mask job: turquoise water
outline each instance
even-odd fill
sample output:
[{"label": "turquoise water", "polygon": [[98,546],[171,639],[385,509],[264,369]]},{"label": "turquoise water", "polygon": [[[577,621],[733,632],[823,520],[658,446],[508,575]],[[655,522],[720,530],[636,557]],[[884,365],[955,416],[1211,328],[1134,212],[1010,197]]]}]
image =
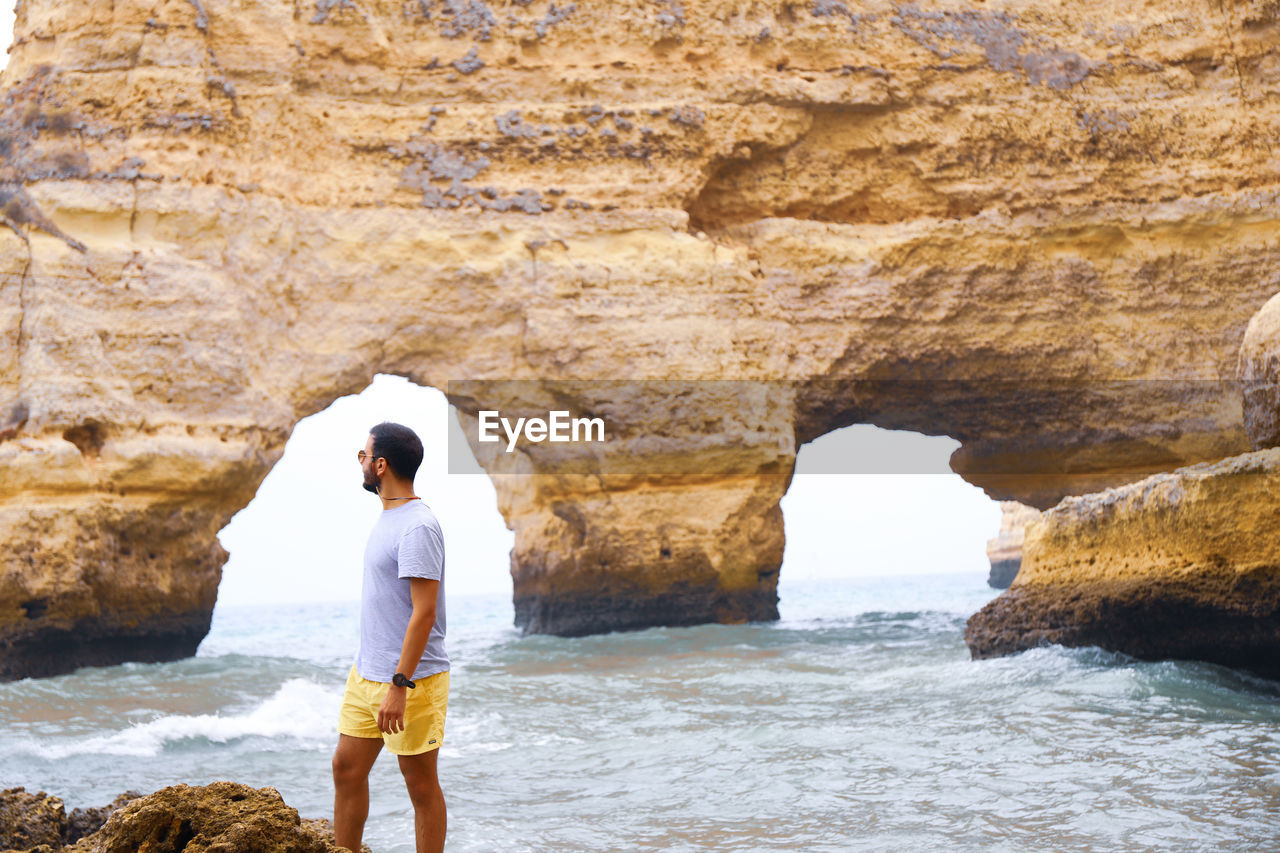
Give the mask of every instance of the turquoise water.
[{"label": "turquoise water", "polygon": [[[1045,648],[1003,659],[973,662],[962,639],[966,618],[996,594],[981,576],[942,575],[781,583],[780,622],[654,629],[573,639],[518,635],[507,597],[450,597],[451,700],[439,767],[449,812],[449,851],[565,851],[1280,850],[1280,684],[1203,663],[1146,663],[1092,649]],[[276,788],[305,818],[331,815],[330,766],[338,701],[357,638],[358,604],[335,605],[220,607],[196,658],[176,663],[84,669],[68,677],[0,684],[0,711],[8,724],[0,741],[0,787],[19,785],[58,794],[72,807],[102,805],[124,790],[227,779]],[[367,841],[377,853],[411,853],[412,811],[393,758],[385,753],[374,767]]]}]

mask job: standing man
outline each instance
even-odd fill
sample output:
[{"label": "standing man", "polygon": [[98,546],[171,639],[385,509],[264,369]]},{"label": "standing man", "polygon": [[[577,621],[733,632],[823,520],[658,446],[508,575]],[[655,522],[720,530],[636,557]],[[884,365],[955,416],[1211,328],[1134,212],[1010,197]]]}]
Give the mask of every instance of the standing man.
[{"label": "standing man", "polygon": [[410,428],[386,421],[372,428],[359,458],[363,473],[363,488],[378,495],[384,508],[370,535],[365,551],[359,650],[347,680],[338,729],[340,737],[332,762],[335,789],[334,828],[336,843],[358,853],[369,806],[368,774],[384,743],[397,757],[415,812],[416,853],[442,853],[446,831],[446,807],[437,776],[437,758],[446,715],[450,664],[445,649],[444,545],[441,528],[433,512],[413,493],[414,477],[423,457],[423,444]]}]

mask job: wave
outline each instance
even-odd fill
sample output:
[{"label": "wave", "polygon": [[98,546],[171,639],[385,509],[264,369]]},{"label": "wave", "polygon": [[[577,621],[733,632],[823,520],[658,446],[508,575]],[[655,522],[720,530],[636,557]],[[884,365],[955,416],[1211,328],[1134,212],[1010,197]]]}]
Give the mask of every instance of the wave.
[{"label": "wave", "polygon": [[224,744],[252,737],[285,739],[289,748],[311,744],[331,747],[336,743],[338,714],[342,693],[303,679],[295,678],[284,682],[274,695],[244,713],[163,716],[110,734],[79,738],[34,741],[30,740],[13,744],[13,750],[53,760],[88,754],[135,756],[156,756],[171,745],[190,740]]}]

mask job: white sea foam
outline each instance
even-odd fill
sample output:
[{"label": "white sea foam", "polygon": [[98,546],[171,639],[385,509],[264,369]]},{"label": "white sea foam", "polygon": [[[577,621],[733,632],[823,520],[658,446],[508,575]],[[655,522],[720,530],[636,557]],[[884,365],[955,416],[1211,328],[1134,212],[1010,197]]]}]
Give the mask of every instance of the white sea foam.
[{"label": "white sea foam", "polygon": [[65,740],[29,741],[15,745],[17,750],[56,760],[78,755],[95,754],[134,756],[155,756],[169,745],[189,739],[201,739],[208,742],[227,743],[250,737],[265,737],[287,741],[287,748],[294,749],[311,744],[331,748],[336,739],[336,728],[342,693],[296,677],[284,682],[275,694],[244,713],[164,716],[111,734]]}]

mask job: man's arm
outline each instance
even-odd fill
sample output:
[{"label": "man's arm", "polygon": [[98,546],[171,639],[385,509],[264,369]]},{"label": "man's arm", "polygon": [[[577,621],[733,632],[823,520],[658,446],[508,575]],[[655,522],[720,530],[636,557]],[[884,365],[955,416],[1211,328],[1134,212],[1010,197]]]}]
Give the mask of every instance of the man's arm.
[{"label": "man's arm", "polygon": [[[404,636],[401,655],[396,671],[402,673],[411,678],[426,648],[435,619],[439,580],[411,577],[409,581],[413,609]],[[379,709],[378,720],[380,730],[389,735],[404,729],[404,714],[408,688],[391,685]]]}]

